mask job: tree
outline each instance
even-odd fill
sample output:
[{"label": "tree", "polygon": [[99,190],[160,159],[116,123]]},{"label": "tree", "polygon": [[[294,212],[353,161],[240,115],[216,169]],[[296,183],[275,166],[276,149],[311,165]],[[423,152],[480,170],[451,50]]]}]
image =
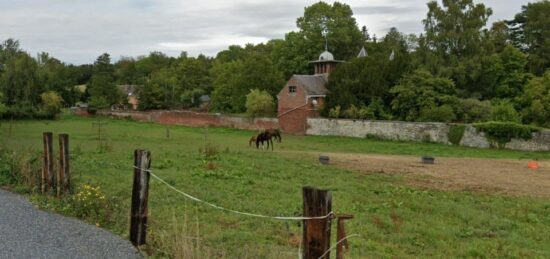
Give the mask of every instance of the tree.
[{"label": "tree", "polygon": [[[406,36],[392,28],[388,34],[381,41],[376,43],[372,42],[367,45],[369,56],[361,58],[356,58],[342,64],[339,64],[329,77],[328,89],[331,89],[327,97],[324,113],[338,105],[345,110],[353,105],[357,107],[366,106],[370,106],[375,100],[379,111],[374,113],[387,118],[382,108],[391,101],[390,88],[396,84],[402,76],[410,70],[410,51]],[[393,59],[389,59],[393,52]]]},{"label": "tree", "polygon": [[448,106],[452,108],[454,114],[456,114],[457,107],[459,100],[456,96],[456,91],[453,82],[448,79],[434,76],[428,72],[423,70],[417,70],[405,76],[404,76],[396,86],[392,88],[390,92],[395,96],[391,103],[394,114],[399,120],[414,121],[430,118],[431,113],[443,113],[446,117],[448,114]]},{"label": "tree", "polygon": [[296,32],[291,32],[285,35],[285,40],[276,44],[273,56],[275,62],[286,78],[296,73],[305,74],[312,71],[309,65],[309,61],[317,59],[319,55],[325,48],[325,38],[322,34],[326,33],[326,37],[328,41],[328,50],[332,52],[337,59],[346,60],[356,56],[360,49],[363,42],[363,35],[359,29],[350,6],[342,3],[336,2],[332,5],[323,2],[319,2],[305,8],[303,16],[297,19],[297,26],[299,30]]},{"label": "tree", "polygon": [[252,52],[243,59],[227,63],[215,62],[212,70],[213,84],[212,101],[213,109],[218,111],[239,113],[246,111],[246,95],[250,90],[255,89],[263,90],[274,96],[285,82],[282,75],[271,61],[269,56],[259,53]]},{"label": "tree", "polygon": [[48,117],[51,118],[55,117],[55,116],[61,112],[61,111],[63,100],[60,95],[53,91],[49,91],[42,93],[40,96],[42,104],[41,108],[43,113]]},{"label": "tree", "polygon": [[246,97],[246,112],[249,117],[268,116],[272,116],[275,111],[275,103],[273,98],[268,92],[257,89],[253,89]]},{"label": "tree", "polygon": [[109,106],[120,102],[121,96],[119,89],[116,87],[114,79],[114,68],[110,62],[110,58],[109,54],[105,53],[100,56],[97,59],[94,63],[93,72],[88,90],[90,94],[91,98],[95,98],[97,100],[105,100]]},{"label": "tree", "polygon": [[441,7],[436,0],[429,2],[427,17],[423,21],[425,28],[425,35],[420,37],[419,46],[420,55],[425,68],[434,74],[449,77],[453,80],[462,96],[468,96],[484,91],[481,81],[483,67],[487,60],[488,55],[485,44],[488,32],[483,29],[486,25],[488,19],[492,13],[491,9],[482,4],[474,4],[472,0],[443,0]]},{"label": "tree", "polygon": [[530,71],[537,75],[542,75],[550,65],[550,16],[548,15],[550,12],[550,1],[546,0],[530,3],[522,7],[522,11],[516,15],[512,21],[508,21],[508,23],[511,28],[511,39],[514,45],[525,52],[529,54],[529,65]]},{"label": "tree", "polygon": [[484,74],[488,87],[486,88],[487,92],[483,95],[487,98],[513,99],[521,94],[523,87],[529,79],[529,75],[524,71],[527,63],[527,56],[511,45],[506,45],[500,53],[492,55],[487,70]]},{"label": "tree", "polygon": [[550,71],[548,71],[541,77],[532,78],[525,87],[521,100],[523,107],[522,113],[526,123],[534,123],[540,126],[550,127]]}]

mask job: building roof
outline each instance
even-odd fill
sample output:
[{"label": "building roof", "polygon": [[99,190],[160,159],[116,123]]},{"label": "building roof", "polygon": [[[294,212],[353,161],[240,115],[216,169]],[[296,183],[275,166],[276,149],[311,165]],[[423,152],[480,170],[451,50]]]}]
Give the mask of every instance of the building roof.
[{"label": "building roof", "polygon": [[328,92],[326,85],[328,81],[326,76],[324,75],[293,75],[293,77],[292,78],[300,82],[304,88],[307,95],[326,95]]}]

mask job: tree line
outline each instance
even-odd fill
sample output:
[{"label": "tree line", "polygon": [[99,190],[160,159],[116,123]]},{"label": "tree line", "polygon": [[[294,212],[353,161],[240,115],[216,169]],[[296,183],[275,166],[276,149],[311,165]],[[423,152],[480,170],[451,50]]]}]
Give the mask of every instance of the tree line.
[{"label": "tree line", "polygon": [[[272,101],[290,75],[314,73],[308,61],[315,60],[325,47],[325,34],[329,50],[337,59],[344,60],[330,76],[328,85],[329,93],[323,115],[333,117],[360,119],[387,119],[413,121],[472,122],[495,120],[520,122],[547,127],[550,120],[550,37],[550,2],[546,0],[527,4],[510,20],[487,24],[493,10],[472,0],[445,0],[440,3],[434,1],[427,3],[427,15],[422,21],[425,30],[419,34],[405,34],[394,28],[381,37],[369,34],[367,27],[359,27],[349,5],[337,2],[331,4],[319,2],[305,8],[303,16],[296,20],[297,30],[287,33],[283,39],[275,39],[258,45],[230,46],[213,57],[204,56],[190,57],[183,51],[179,57],[170,57],[160,52],[153,52],[146,56],[124,57],[113,63],[108,53],[100,55],[94,63],[77,66],[63,63],[43,52],[34,57],[22,50],[17,40],[9,39],[0,44],[0,111],[4,117],[50,117],[63,106],[71,106],[84,101],[93,109],[105,108],[115,104],[124,104],[127,100],[116,85],[138,85],[139,109],[193,108],[200,105],[201,95],[211,96],[211,110],[222,112],[241,113],[251,109],[248,104],[264,107],[268,113],[274,111],[274,104],[261,104]],[[363,46],[369,55],[358,59],[357,54]],[[261,111],[249,111],[257,116]]]}]

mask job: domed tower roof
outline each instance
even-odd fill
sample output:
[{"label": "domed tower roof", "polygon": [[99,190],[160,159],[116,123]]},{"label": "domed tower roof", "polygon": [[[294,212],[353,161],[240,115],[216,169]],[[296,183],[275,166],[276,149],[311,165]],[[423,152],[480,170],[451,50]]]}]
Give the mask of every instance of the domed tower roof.
[{"label": "domed tower roof", "polygon": [[334,57],[333,54],[327,51],[324,51],[324,52],[320,54],[319,59],[319,61],[334,61]]}]

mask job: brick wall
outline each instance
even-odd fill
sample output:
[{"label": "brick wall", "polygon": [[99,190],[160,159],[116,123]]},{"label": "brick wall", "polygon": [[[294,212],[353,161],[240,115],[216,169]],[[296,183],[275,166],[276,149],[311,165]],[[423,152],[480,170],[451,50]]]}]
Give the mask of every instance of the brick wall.
[{"label": "brick wall", "polygon": [[[307,117],[318,117],[319,115],[317,110],[313,107],[312,102],[306,103],[306,94],[299,81],[291,78],[277,96],[278,98],[278,116],[280,128],[286,133],[295,134],[305,134],[307,127]],[[289,86],[297,86],[295,93],[289,93]],[[318,107],[322,107],[324,101],[322,98],[318,100]]]},{"label": "brick wall", "polygon": [[146,112],[128,111],[100,111],[98,114],[115,118],[130,118],[137,121],[148,122],[153,122],[170,125],[182,125],[199,127],[202,126],[209,126],[235,128],[241,129],[252,130],[272,128],[279,128],[278,120],[274,118],[256,118],[252,119],[248,118],[209,113],[201,113],[189,111],[150,111]]}]

